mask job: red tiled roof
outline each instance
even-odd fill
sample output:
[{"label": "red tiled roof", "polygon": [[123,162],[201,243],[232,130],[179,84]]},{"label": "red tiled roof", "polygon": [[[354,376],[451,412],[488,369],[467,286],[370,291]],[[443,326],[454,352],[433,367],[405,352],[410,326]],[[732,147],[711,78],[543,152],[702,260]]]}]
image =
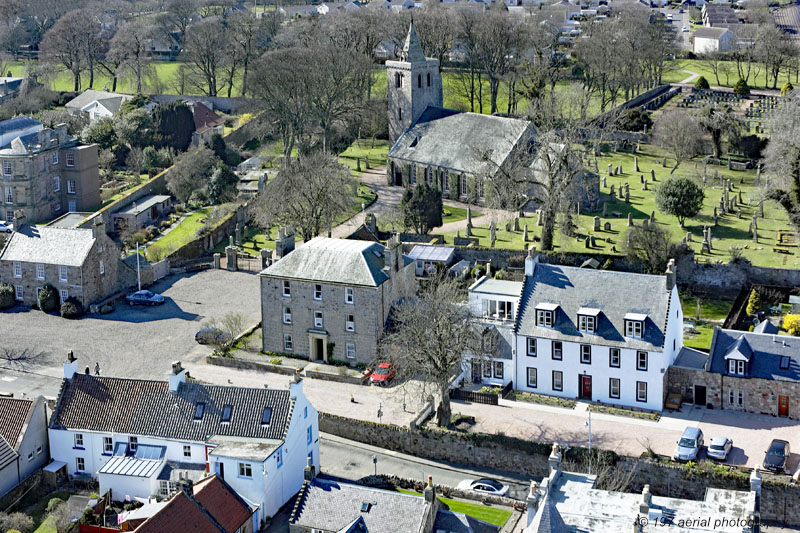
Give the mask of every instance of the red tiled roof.
[{"label": "red tiled roof", "polygon": [[226,531],[233,532],[246,523],[252,514],[250,507],[222,480],[215,474],[196,483],[193,488],[195,499],[223,527]]},{"label": "red tiled roof", "polygon": [[0,434],[8,443],[12,447],[16,449],[18,439],[34,402],[31,400],[27,400],[8,398],[0,398]]},{"label": "red tiled roof", "polygon": [[195,503],[182,492],[178,492],[167,505],[134,530],[137,533],[189,532],[196,533],[219,533],[225,531],[207,514]]},{"label": "red tiled roof", "polygon": [[196,131],[202,131],[210,127],[212,127],[224,122],[224,119],[200,102],[193,103],[193,114]]}]

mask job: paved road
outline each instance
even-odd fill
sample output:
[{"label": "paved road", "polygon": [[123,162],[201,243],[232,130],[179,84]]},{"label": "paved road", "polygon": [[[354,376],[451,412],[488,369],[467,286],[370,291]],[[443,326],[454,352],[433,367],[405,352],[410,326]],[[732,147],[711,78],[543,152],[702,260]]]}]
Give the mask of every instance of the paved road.
[{"label": "paved road", "polygon": [[[95,362],[99,362],[102,374],[138,378],[163,379],[169,370],[171,361],[178,360],[189,362],[201,358],[210,352],[210,348],[196,345],[193,336],[204,320],[219,318],[230,312],[242,312],[248,325],[260,321],[259,279],[257,275],[219,270],[208,270],[189,275],[169,276],[155,284],[151,289],[162,294],[168,299],[164,305],[156,307],[132,307],[118,303],[114,312],[107,315],[91,315],[75,321],[66,320],[34,310],[18,310],[0,313],[2,347],[21,352],[28,349],[28,358],[11,364],[0,359],[0,368],[32,372],[61,378],[62,364],[68,350],[73,350],[81,368],[88,366],[94,369]],[[0,391],[5,387],[0,380]]]},{"label": "paved road", "polygon": [[674,27],[682,49],[687,50],[691,50],[692,46],[689,39],[692,34],[691,31],[686,32],[682,32],[682,28],[685,26],[691,30],[692,26],[690,22],[688,10],[684,10],[684,13],[680,13],[678,9],[673,9],[663,8],[661,11],[665,16],[670,14],[674,17],[671,23]]},{"label": "paved road", "polygon": [[[433,478],[435,483],[455,487],[461,480],[491,477],[509,485],[511,497],[522,500],[527,496],[530,484],[530,479],[508,472],[503,472],[486,469],[477,469],[454,463],[428,460],[375,447],[327,434],[321,434],[320,447],[322,473],[346,479],[355,480],[377,473],[415,479],[424,482],[430,474]],[[373,464],[373,457],[377,457],[377,464]]]}]

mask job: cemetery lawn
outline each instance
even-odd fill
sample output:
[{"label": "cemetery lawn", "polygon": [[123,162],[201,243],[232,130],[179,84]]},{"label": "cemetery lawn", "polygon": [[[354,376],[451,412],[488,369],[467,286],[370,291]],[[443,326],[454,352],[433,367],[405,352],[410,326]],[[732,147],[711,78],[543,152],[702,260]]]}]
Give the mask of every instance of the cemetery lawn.
[{"label": "cemetery lawn", "polygon": [[384,165],[386,164],[387,155],[390,147],[388,140],[382,139],[364,139],[354,141],[352,145],[343,152],[339,154],[339,162],[344,165],[349,167],[355,176],[360,176],[360,173],[356,171],[357,165],[357,159],[361,159],[361,166],[362,172],[366,170],[365,160],[368,156],[371,168]]},{"label": "cemetery lawn", "polygon": [[[438,499],[445,505],[447,509],[455,513],[462,513],[473,518],[492,524],[502,528],[512,515],[512,511],[506,508],[498,507],[487,505],[456,500],[439,496]],[[397,491],[406,494],[421,496],[419,492],[403,489],[397,489]]]},{"label": "cemetery lawn", "polygon": [[[668,62],[661,79],[665,83],[677,83],[691,76],[684,70],[704,76],[711,86],[733,87],[739,78],[735,62],[731,61],[723,62],[723,67],[719,69],[719,84],[708,60],[696,59],[692,60],[685,59]],[[766,89],[766,74],[762,68],[757,77],[751,74],[748,84],[751,89]],[[778,80],[777,89],[781,88],[788,78],[785,73],[780,73]],[[727,78],[724,73],[725,69],[729,70]],[[791,79],[792,83],[795,84],[795,80]]]},{"label": "cemetery lawn", "polygon": [[157,241],[151,244],[147,248],[148,256],[154,249],[169,250],[175,250],[196,238],[196,232],[206,224],[203,221],[210,213],[213,207],[207,207],[199,209],[188,216],[181,221],[167,234]]},{"label": "cemetery lawn", "polygon": [[[555,251],[623,255],[628,213],[632,214],[635,225],[639,225],[655,211],[657,224],[668,231],[676,243],[689,232],[693,240],[687,244],[695,251],[698,262],[728,262],[733,248],[739,249],[742,257],[759,266],[790,268],[800,268],[800,249],[792,249],[789,254],[773,252],[778,230],[791,230],[786,213],[776,202],[764,201],[765,218],[758,218],[758,243],[753,242],[748,232],[753,213],[758,211],[757,188],[753,186],[756,171],[733,171],[724,166],[707,166],[706,197],[702,211],[697,217],[687,220],[685,229],[680,227],[676,218],[659,212],[654,201],[654,188],[668,178],[671,165],[669,160],[667,169],[661,166],[662,153],[654,146],[642,145],[642,151],[638,155],[640,172],[633,173],[634,154],[610,153],[598,158],[599,175],[607,178],[607,187],[601,187],[601,199],[608,202],[607,217],[602,217],[602,209],[572,217],[578,227],[575,237],[566,237],[557,228],[555,236]],[[505,220],[497,220],[496,248],[524,250],[529,243],[522,243],[523,228],[527,224],[530,238],[541,235],[541,228],[536,225],[536,214],[520,218],[520,232],[505,231]],[[731,196],[737,196],[742,191],[742,218],[737,218],[736,213],[720,216],[717,228],[713,226],[713,207],[718,206],[722,191],[719,180],[713,180],[716,172],[721,176],[731,179],[734,187]],[[704,165],[699,159],[681,164],[674,175],[701,179]],[[710,254],[700,254],[704,225],[712,226],[712,249]],[[630,204],[623,200],[610,198],[610,188],[613,183],[616,192],[626,182],[630,184]],[[486,226],[474,228],[473,232],[479,239],[479,246],[490,247],[489,230]],[[601,223],[610,222],[612,230],[593,232],[593,216],[601,216]],[[639,175],[649,176],[652,168],[655,172],[657,182],[648,182],[648,191],[643,191]],[[609,177],[607,170],[609,164],[616,166],[621,163],[624,174]],[[590,235],[596,237],[595,248],[585,248],[585,238]],[[456,232],[444,234],[447,243],[452,245]]]},{"label": "cemetery lawn", "polygon": [[[684,331],[684,342],[686,346],[707,351],[709,350],[715,326],[721,326],[734,303],[733,299],[696,295],[692,294],[688,291],[680,291],[680,296],[685,322],[690,322],[694,324],[694,331]],[[697,299],[700,300],[699,321],[697,315]]]},{"label": "cemetery lawn", "polygon": [[[461,221],[467,218],[467,210],[462,208],[445,205],[444,204],[443,209],[444,213],[442,219],[443,224],[453,222]],[[473,219],[477,217],[482,216],[482,213],[478,211],[473,209],[472,214]]]}]

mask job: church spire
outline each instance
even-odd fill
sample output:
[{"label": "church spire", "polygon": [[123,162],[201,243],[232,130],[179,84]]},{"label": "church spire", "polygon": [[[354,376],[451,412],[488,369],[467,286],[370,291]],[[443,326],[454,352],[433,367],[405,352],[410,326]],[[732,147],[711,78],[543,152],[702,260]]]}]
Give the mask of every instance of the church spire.
[{"label": "church spire", "polygon": [[400,60],[407,62],[418,62],[425,61],[426,58],[421,46],[416,30],[412,21],[409,28],[409,31],[402,50],[400,54]]}]

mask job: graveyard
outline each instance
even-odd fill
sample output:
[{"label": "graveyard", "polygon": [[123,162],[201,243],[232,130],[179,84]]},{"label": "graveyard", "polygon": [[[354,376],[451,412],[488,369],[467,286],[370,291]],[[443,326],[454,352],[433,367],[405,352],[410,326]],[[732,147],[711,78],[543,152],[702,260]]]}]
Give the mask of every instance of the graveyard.
[{"label": "graveyard", "polygon": [[[596,211],[572,214],[573,230],[556,227],[555,251],[623,255],[625,235],[629,227],[653,223],[668,231],[675,243],[683,241],[694,251],[699,262],[727,262],[733,257],[741,257],[758,266],[793,268],[800,266],[800,251],[785,211],[773,201],[759,199],[766,178],[758,170],[730,170],[727,164],[711,165],[698,158],[681,164],[673,175],[690,177],[703,185],[705,198],[701,212],[695,217],[686,220],[682,229],[676,217],[659,213],[655,200],[655,189],[669,177],[673,162],[656,146],[643,144],[636,153],[609,152],[597,158],[597,172],[600,177],[601,205]],[[513,220],[496,220],[494,249],[525,249],[535,244],[542,232],[535,213],[527,213],[518,220],[519,231],[515,230]],[[491,230],[488,226],[473,227],[472,234],[480,247],[492,248]],[[443,234],[447,243],[452,245],[456,236],[465,237],[464,232]],[[527,228],[528,241],[523,240]]]}]

